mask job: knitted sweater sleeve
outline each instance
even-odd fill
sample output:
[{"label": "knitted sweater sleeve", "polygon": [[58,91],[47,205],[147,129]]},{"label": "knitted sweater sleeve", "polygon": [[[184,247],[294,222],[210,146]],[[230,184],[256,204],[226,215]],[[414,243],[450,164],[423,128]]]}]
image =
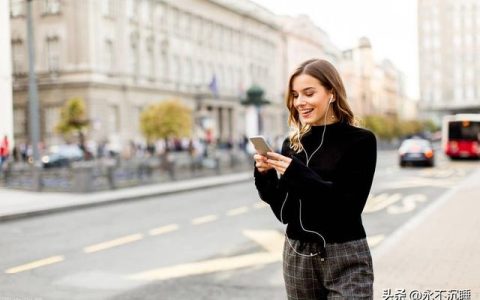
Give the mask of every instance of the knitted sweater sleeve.
[{"label": "knitted sweater sleeve", "polygon": [[[278,178],[277,174],[275,170],[270,170],[265,173],[260,173],[255,166],[254,171],[255,185],[257,189],[259,195],[262,200],[270,205],[271,208],[278,220],[286,224],[289,221],[284,213],[282,217],[283,210],[286,209],[288,198],[287,187],[283,179]],[[285,155],[289,145],[284,142],[281,153]]]}]

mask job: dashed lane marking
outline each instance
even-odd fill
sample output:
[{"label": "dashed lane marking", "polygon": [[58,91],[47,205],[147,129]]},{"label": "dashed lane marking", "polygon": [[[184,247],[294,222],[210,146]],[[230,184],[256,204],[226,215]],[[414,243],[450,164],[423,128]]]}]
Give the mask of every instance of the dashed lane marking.
[{"label": "dashed lane marking", "polygon": [[241,207],[229,210],[226,214],[228,216],[232,216],[241,215],[239,214],[247,213],[249,209],[247,206],[242,206],[244,207]]},{"label": "dashed lane marking", "polygon": [[198,225],[210,222],[212,222],[218,219],[218,216],[216,215],[208,215],[206,216],[200,217],[192,220],[192,224],[194,225]]},{"label": "dashed lane marking", "polygon": [[84,248],[84,252],[87,253],[92,253],[104,250],[134,242],[140,240],[144,238],[144,234],[136,233],[138,234],[134,234],[126,236],[116,239],[89,246]]},{"label": "dashed lane marking", "polygon": [[35,261],[22,265],[14,267],[11,268],[5,271],[5,273],[10,274],[18,273],[21,272],[41,267],[57,263],[62,261],[65,259],[64,256],[54,256],[47,258]]},{"label": "dashed lane marking", "polygon": [[254,208],[256,209],[260,209],[265,208],[269,206],[268,204],[262,201],[260,202],[258,202],[253,205]]},{"label": "dashed lane marking", "polygon": [[179,226],[176,224],[171,224],[169,225],[163,226],[149,230],[149,235],[154,236],[168,233],[179,229]]}]

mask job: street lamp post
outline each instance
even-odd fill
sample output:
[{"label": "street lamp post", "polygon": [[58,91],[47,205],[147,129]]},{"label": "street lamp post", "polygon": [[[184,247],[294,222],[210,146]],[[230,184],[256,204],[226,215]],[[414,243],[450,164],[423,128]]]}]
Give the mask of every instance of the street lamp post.
[{"label": "street lamp post", "polygon": [[29,102],[29,127],[30,139],[32,150],[34,170],[34,181],[36,185],[36,189],[40,189],[40,172],[39,168],[41,167],[40,155],[38,147],[40,134],[40,125],[39,106],[38,93],[35,70],[35,57],[34,38],[32,14],[32,0],[27,0],[27,29],[28,47],[29,69],[29,82],[28,86]]}]

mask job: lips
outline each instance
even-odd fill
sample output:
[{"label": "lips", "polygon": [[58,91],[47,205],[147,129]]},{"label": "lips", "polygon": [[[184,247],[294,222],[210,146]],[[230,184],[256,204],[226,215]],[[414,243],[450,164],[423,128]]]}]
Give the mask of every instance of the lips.
[{"label": "lips", "polygon": [[305,109],[299,110],[299,114],[304,118],[308,118],[310,116],[314,109],[312,108],[310,109]]}]

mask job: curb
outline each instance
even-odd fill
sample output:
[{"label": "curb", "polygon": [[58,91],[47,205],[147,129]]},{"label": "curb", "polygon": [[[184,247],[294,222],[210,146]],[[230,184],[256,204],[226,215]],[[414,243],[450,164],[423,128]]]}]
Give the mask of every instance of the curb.
[{"label": "curb", "polygon": [[142,199],[146,199],[152,197],[203,189],[248,181],[253,180],[253,172],[244,172],[240,173],[184,180],[154,185],[136,187],[104,192],[99,192],[83,196],[79,196],[77,203],[41,208],[33,210],[27,210],[0,215],[0,223],[32,217],[82,209],[137,200]]}]

